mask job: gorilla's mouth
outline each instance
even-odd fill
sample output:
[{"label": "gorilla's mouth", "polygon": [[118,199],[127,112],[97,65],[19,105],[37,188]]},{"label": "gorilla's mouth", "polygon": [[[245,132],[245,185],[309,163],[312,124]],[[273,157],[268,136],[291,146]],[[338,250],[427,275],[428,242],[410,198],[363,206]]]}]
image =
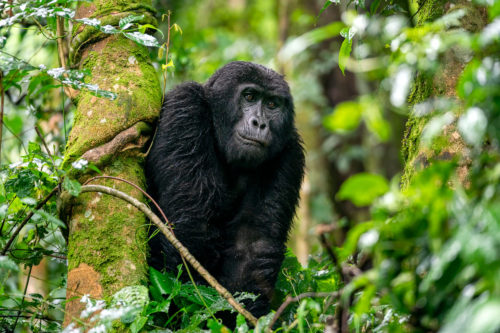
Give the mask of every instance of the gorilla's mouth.
[{"label": "gorilla's mouth", "polygon": [[267,146],[267,142],[263,140],[242,135],[243,134],[237,133],[236,134],[236,135],[240,141],[241,141],[245,144],[256,146],[260,148],[266,147]]}]

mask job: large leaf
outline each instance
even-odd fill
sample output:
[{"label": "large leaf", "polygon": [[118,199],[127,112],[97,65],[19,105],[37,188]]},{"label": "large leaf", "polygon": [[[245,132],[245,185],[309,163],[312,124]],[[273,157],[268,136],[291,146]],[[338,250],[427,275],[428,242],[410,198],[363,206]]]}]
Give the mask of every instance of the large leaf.
[{"label": "large leaf", "polygon": [[335,132],[344,132],[351,131],[357,128],[361,120],[362,113],[363,111],[361,105],[357,102],[349,101],[338,104],[333,113],[325,117],[323,121],[324,126],[329,130]]},{"label": "large leaf", "polygon": [[387,192],[389,188],[387,180],[380,175],[367,173],[360,173],[351,177],[343,183],[337,195],[338,199],[349,200],[358,206],[366,206],[370,204],[378,197]]}]

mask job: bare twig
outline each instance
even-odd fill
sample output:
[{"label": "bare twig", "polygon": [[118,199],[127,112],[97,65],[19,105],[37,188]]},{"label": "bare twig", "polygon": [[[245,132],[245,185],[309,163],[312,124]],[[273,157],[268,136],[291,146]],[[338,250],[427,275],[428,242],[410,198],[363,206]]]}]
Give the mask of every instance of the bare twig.
[{"label": "bare twig", "polygon": [[125,179],[117,177],[103,175],[105,176],[98,176],[91,178],[84,183],[83,185],[87,185],[93,181],[99,179],[111,179],[121,181],[130,185],[137,189],[153,203],[158,211],[162,216],[165,222],[170,228],[171,232],[174,233],[173,231],[173,227],[169,220],[167,218],[163,211],[159,206],[157,202],[145,191],[137,185]]},{"label": "bare twig", "polygon": [[324,234],[320,234],[319,236],[321,245],[328,254],[332,262],[341,276],[343,281],[344,283],[345,281],[343,274],[342,268],[336,255],[333,251],[332,248],[329,243]]},{"label": "bare twig", "polygon": [[[149,199],[151,203],[153,203],[158,211],[162,216],[165,222],[169,227],[171,232],[175,235],[173,226],[168,219],[156,201],[147,193],[141,188],[137,185],[129,181],[122,178],[111,176],[96,176],[86,181],[83,185],[87,185],[89,183],[97,179],[111,179],[121,181],[126,183],[132,186],[138,190]],[[206,303],[204,298],[197,287],[189,268],[188,264],[183,256],[180,256],[183,262],[187,273],[192,282],[196,292],[203,303],[207,310],[214,319],[217,320]]]},{"label": "bare twig", "polygon": [[[168,66],[169,49],[170,39],[170,33],[171,29],[170,20],[171,13],[172,12],[168,11],[167,16],[167,41],[165,45],[166,51],[165,61],[165,65]],[[163,87],[162,104],[166,91],[167,81],[168,67],[165,67],[164,71],[163,72],[163,81],[164,85]]]},{"label": "bare twig", "polygon": [[[63,44],[64,34],[64,18],[60,17],[56,17],[56,34],[57,46],[59,62],[62,68],[67,69],[66,58],[66,54],[67,54],[65,45]],[[66,95],[72,99],[74,99],[78,93],[78,91],[68,86],[63,84],[63,88]]]},{"label": "bare twig", "polygon": [[23,227],[26,225],[37,210],[42,208],[54,194],[56,194],[59,188],[59,183],[57,186],[53,188],[51,192],[41,201],[40,201],[32,211],[31,210],[22,222],[21,222],[17,228],[12,234],[10,238],[1,252],[1,255],[5,255],[9,249],[9,248]]},{"label": "bare twig", "polygon": [[29,315],[5,315],[1,314],[0,317],[1,318],[17,318],[17,317],[21,318],[30,319],[34,319],[41,320],[47,322],[56,322],[60,321],[57,319],[53,319],[46,316],[42,316],[37,314]]},{"label": "bare twig", "polygon": [[[341,278],[342,283],[345,285],[350,281],[352,277],[361,274],[361,271],[356,267],[349,267],[342,264],[333,250],[331,245],[325,235],[325,233],[319,233],[319,237],[321,245],[328,254],[337,271]],[[347,304],[338,303],[335,314],[335,318],[333,326],[340,332],[348,332],[348,310],[352,297],[350,297]]]},{"label": "bare twig", "polygon": [[294,302],[298,302],[305,298],[322,297],[322,298],[327,297],[338,297],[340,294],[339,290],[334,292],[308,292],[300,294],[294,297],[288,296],[284,302],[280,306],[276,312],[268,327],[268,332],[271,332],[273,326],[283,312],[290,304]]},{"label": "bare twig", "polygon": [[21,316],[22,310],[22,309],[26,295],[26,294],[30,280],[33,265],[30,265],[29,267],[29,271],[27,277],[25,286],[22,299],[21,301],[20,308],[18,311],[14,325],[14,332],[16,327],[20,316]]},{"label": "bare twig", "polygon": [[[20,134],[18,135],[5,123],[3,123],[3,127],[5,127],[9,133],[10,132],[12,135],[12,137],[3,138],[2,142],[8,141],[9,140],[16,139],[20,144],[25,152],[27,153],[27,150],[25,146],[24,145],[23,141],[19,135],[21,135],[23,135],[33,130],[33,128],[31,127],[24,130],[18,133]],[[6,93],[7,96],[7,90],[5,93]]]},{"label": "bare twig", "polygon": [[235,300],[229,291],[225,288],[200,264],[183,244],[178,240],[164,223],[151,211],[147,205],[132,197],[120,191],[105,186],[97,185],[84,185],[81,189],[81,193],[90,192],[99,192],[108,194],[126,201],[134,206],[145,214],[165,236],[167,239],[200,275],[223,297],[227,300],[229,304],[255,326],[257,323],[257,319],[239,303]]},{"label": "bare twig", "polygon": [[35,130],[43,145],[52,163],[52,168],[55,175],[58,175],[55,162],[52,155],[44,138],[41,132],[38,127],[39,126],[35,126]]}]

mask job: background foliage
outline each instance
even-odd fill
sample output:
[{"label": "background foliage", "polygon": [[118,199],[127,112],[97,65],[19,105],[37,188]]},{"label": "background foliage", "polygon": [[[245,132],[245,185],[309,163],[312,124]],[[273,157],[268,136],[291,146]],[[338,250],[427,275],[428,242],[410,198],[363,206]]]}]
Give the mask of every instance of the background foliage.
[{"label": "background foliage", "polygon": [[[57,59],[57,38],[57,20],[63,20],[68,32],[73,24],[88,24],[105,33],[119,34],[150,47],[150,55],[167,90],[185,80],[205,81],[218,67],[232,60],[247,60],[270,66],[286,75],[295,99],[298,126],[306,142],[308,172],[302,192],[302,203],[276,290],[273,308],[280,316],[275,320],[273,312],[261,319],[257,328],[250,328],[241,316],[237,319],[237,332],[261,331],[274,321],[275,331],[321,331],[326,330],[394,332],[497,332],[500,328],[500,226],[499,195],[500,25],[500,2],[493,0],[475,0],[471,3],[431,1],[269,1],[265,0],[155,1],[160,26],[153,39],[144,33],[152,27],[138,25],[138,17],[128,16],[115,27],[103,25],[97,20],[74,20],[75,1],[7,1],[0,2],[0,55],[2,106],[0,169],[0,331],[62,331],[66,272],[66,226],[58,219],[54,188],[60,185],[77,196],[80,185],[67,177],[69,170],[61,169],[67,135],[74,107],[64,94],[63,85],[92,91],[101,98],[114,98],[113,94],[93,85],[88,73],[62,69]],[[110,301],[81,298],[87,308],[82,315],[95,332],[107,331],[120,319],[134,332],[158,329],[228,331],[215,318],[230,307],[213,289],[180,283],[177,276],[151,270],[148,289],[138,285],[121,291]],[[450,129],[454,128],[462,143],[449,155]],[[73,169],[94,168],[81,160],[69,167]],[[447,67],[450,63],[459,69],[451,74]],[[239,294],[239,300],[254,296]]]}]

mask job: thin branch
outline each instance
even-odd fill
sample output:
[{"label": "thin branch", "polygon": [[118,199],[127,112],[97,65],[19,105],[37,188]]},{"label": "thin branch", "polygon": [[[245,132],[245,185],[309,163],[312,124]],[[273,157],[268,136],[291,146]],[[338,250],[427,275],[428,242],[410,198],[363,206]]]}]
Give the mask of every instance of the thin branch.
[{"label": "thin branch", "polygon": [[[334,251],[333,252],[332,247],[325,235],[325,233],[321,233],[319,236],[321,245],[328,254],[331,260],[339,274],[344,285],[348,283],[349,277],[347,274],[348,269],[344,270],[344,266],[342,265]],[[347,325],[349,303],[351,302],[351,298],[346,306],[339,302],[335,314],[335,319],[334,324],[340,332],[347,332],[348,324]],[[351,272],[351,270],[348,271]]]},{"label": "thin branch", "polygon": [[[58,55],[59,62],[62,68],[67,69],[66,60],[65,49],[65,45],[63,44],[64,34],[64,19],[61,17],[56,17],[56,35]],[[69,86],[63,84],[63,88],[65,93],[70,99],[74,99],[78,93],[78,91],[74,89]]]},{"label": "thin branch", "polygon": [[[168,219],[156,201],[147,193],[141,188],[137,185],[125,179],[117,177],[111,176],[96,176],[86,181],[83,185],[86,185],[91,182],[97,179],[111,179],[121,181],[128,184],[132,186],[138,190],[144,195],[154,204],[158,211],[162,216],[165,222],[169,227],[171,232],[175,235],[173,226]],[[212,312],[206,303],[204,298],[197,287],[189,268],[188,264],[183,256],[181,258],[191,281],[192,282],[196,292],[203,303],[207,310],[214,319],[217,320]]]},{"label": "thin branch", "polygon": [[15,318],[19,317],[20,318],[31,319],[35,319],[42,320],[46,322],[59,322],[59,320],[50,318],[46,316],[43,316],[34,314],[32,315],[0,315],[0,318]]},{"label": "thin branch", "polygon": [[[171,13],[172,12],[168,11],[167,18],[167,25],[168,29],[167,30],[167,36],[166,49],[165,66],[168,66],[169,51],[170,37],[171,30],[170,19]],[[163,72],[163,78],[164,84],[163,89],[162,102],[163,104],[164,97],[166,92],[167,80],[168,71],[168,67],[165,67],[165,68]]]},{"label": "thin branch", "polygon": [[338,297],[340,294],[339,290],[334,292],[308,292],[300,294],[294,297],[288,296],[284,302],[280,306],[276,312],[268,327],[268,332],[271,332],[272,327],[284,311],[290,304],[294,302],[298,302],[305,298],[322,297]]},{"label": "thin branch", "polygon": [[[14,136],[9,138],[4,138],[3,141],[9,140],[14,138],[19,141],[20,145],[25,152],[25,153],[29,153],[28,152],[21,137],[19,137],[4,121],[3,126]],[[32,127],[21,132],[20,134],[24,134],[32,130]]]},{"label": "thin branch", "polygon": [[39,202],[33,210],[31,210],[25,218],[13,233],[3,249],[1,253],[1,255],[5,255],[9,249],[9,248],[21,230],[29,221],[36,211],[42,208],[54,194],[56,194],[59,188],[59,183],[57,186],[53,188],[49,194],[41,201]]},{"label": "thin branch", "polygon": [[111,179],[121,181],[126,183],[132,186],[138,190],[152,202],[155,206],[158,211],[162,216],[165,222],[170,228],[171,232],[174,233],[173,230],[173,226],[167,218],[163,211],[159,206],[157,202],[145,191],[137,185],[125,179],[117,177],[112,176],[108,176],[104,175],[106,176],[98,176],[91,178],[84,183],[83,185],[87,185],[91,182],[98,179]]},{"label": "thin branch", "polygon": [[321,245],[328,254],[332,262],[336,268],[340,275],[343,281],[344,283],[345,281],[343,274],[342,268],[337,257],[333,251],[324,234],[320,234],[319,236]]},{"label": "thin branch", "polygon": [[35,130],[37,134],[46,150],[49,157],[52,162],[52,167],[55,175],[58,175],[56,168],[56,165],[52,155],[44,138],[41,132],[38,127],[38,126],[35,125]]},{"label": "thin branch", "polygon": [[234,299],[230,292],[219,283],[194,257],[184,245],[178,240],[164,223],[151,211],[147,205],[132,197],[120,191],[105,186],[97,185],[85,185],[81,187],[81,193],[90,192],[99,192],[108,194],[126,201],[134,206],[145,214],[165,236],[167,239],[200,275],[223,297],[227,300],[229,304],[255,326],[257,323],[257,319],[239,303]]},{"label": "thin branch", "polygon": [[22,310],[22,309],[26,295],[26,294],[30,280],[33,265],[30,265],[29,267],[29,271],[27,277],[25,286],[22,299],[21,301],[20,308],[18,311],[16,319],[14,325],[14,331],[16,327],[20,316],[21,316]]}]

